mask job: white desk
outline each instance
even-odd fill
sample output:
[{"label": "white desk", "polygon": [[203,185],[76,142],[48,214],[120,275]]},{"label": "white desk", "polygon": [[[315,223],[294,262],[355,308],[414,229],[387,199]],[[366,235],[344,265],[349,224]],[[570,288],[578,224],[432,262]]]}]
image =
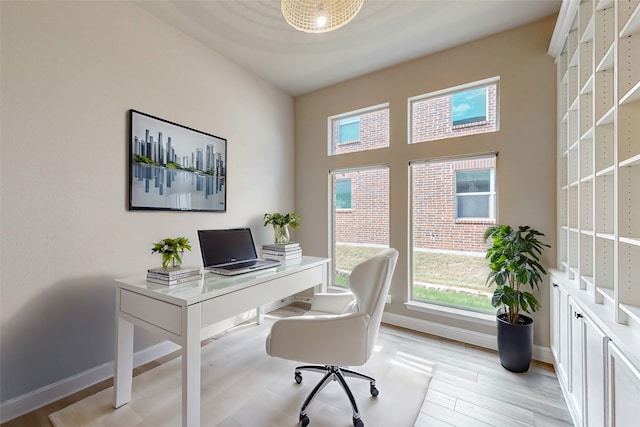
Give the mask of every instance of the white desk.
[{"label": "white desk", "polygon": [[113,407],[118,408],[131,400],[132,384],[134,324],[140,326],[182,346],[182,424],[186,427],[200,426],[200,402],[201,340],[208,337],[207,328],[225,319],[258,307],[258,323],[261,319],[261,306],[313,287],[322,292],[326,292],[329,259],[303,256],[302,263],[294,265],[284,265],[267,270],[230,277],[206,273],[203,279],[170,287],[147,282],[144,275],[116,280],[116,344]]}]

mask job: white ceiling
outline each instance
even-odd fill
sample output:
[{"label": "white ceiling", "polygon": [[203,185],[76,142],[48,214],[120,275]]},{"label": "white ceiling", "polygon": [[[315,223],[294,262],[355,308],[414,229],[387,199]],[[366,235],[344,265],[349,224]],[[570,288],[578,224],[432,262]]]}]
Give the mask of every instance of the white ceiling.
[{"label": "white ceiling", "polygon": [[275,85],[291,95],[296,96],[383,68],[439,51],[531,22],[559,11],[561,0],[366,0],[359,14],[347,25],[332,32],[320,34],[307,34],[291,28],[282,17],[279,0],[131,0],[138,6]]}]

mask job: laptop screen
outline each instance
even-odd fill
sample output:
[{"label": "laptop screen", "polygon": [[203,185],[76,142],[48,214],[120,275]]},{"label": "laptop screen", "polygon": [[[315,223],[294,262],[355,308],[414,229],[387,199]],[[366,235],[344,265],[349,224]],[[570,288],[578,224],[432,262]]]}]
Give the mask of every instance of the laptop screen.
[{"label": "laptop screen", "polygon": [[257,255],[250,228],[239,228],[237,229],[198,230],[198,234],[203,262],[204,267],[206,267],[238,261],[257,259]]}]

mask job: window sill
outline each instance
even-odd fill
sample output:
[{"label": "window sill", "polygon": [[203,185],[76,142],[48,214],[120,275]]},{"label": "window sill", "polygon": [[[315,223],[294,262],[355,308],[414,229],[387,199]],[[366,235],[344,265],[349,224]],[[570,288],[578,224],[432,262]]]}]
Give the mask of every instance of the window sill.
[{"label": "window sill", "polygon": [[436,315],[461,320],[492,326],[496,324],[496,314],[483,313],[456,308],[432,304],[413,301],[409,301],[404,303],[407,309]]},{"label": "window sill", "polygon": [[472,224],[489,225],[493,225],[497,224],[495,219],[485,218],[456,218],[455,221],[456,224]]},{"label": "window sill", "polygon": [[475,122],[456,125],[452,124],[451,129],[452,131],[470,128],[474,127],[485,126],[489,124],[490,124],[488,120],[483,120],[481,121]]}]

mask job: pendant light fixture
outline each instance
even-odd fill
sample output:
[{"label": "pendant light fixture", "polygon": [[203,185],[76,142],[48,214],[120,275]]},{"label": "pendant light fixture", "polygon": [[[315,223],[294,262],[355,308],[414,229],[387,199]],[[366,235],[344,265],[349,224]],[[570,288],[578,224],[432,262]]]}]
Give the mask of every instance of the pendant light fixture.
[{"label": "pendant light fixture", "polygon": [[281,9],[284,17],[288,24],[300,31],[311,33],[319,33],[328,32],[340,28],[352,20],[361,9],[364,0],[281,0]]}]

